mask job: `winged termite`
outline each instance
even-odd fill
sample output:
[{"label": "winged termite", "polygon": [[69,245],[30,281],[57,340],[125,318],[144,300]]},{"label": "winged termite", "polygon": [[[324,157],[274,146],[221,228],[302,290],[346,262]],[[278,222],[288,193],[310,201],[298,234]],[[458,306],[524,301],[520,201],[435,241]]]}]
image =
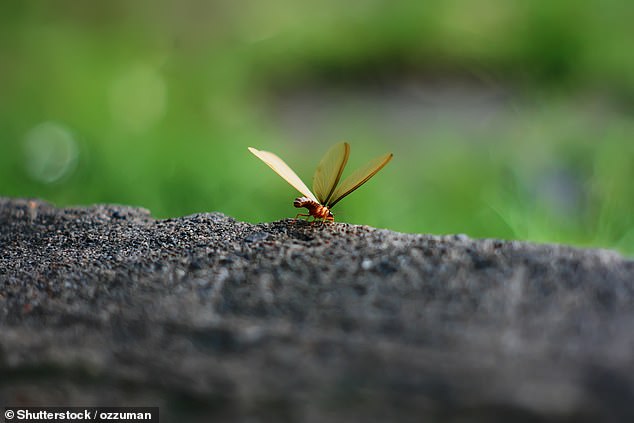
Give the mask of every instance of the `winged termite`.
[{"label": "winged termite", "polygon": [[351,174],[339,184],[344,169],[350,153],[350,145],[346,142],[341,142],[330,148],[319,163],[313,177],[313,193],[309,189],[290,167],[278,156],[270,152],[261,151],[249,146],[248,150],[264,162],[304,196],[296,198],[293,203],[295,208],[304,208],[308,209],[308,214],[297,214],[296,218],[300,216],[311,217],[327,221],[334,221],[334,216],[331,211],[335,204],[365,183],[387,164],[393,157],[392,153],[385,154],[371,161]]}]

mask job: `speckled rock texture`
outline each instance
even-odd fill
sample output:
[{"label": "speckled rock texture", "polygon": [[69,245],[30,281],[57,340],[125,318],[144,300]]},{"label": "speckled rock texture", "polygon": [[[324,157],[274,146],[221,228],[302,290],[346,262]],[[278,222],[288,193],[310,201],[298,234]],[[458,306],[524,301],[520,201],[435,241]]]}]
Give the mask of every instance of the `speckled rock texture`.
[{"label": "speckled rock texture", "polygon": [[405,234],[342,223],[320,225],[290,220],[255,225],[239,222],[218,212],[157,221],[144,209],[110,205],[60,209],[38,200],[0,199],[0,402],[4,405],[131,405],[160,406],[161,421],[382,422],[387,421],[438,422],[634,422],[634,262],[610,251],[451,236]]}]

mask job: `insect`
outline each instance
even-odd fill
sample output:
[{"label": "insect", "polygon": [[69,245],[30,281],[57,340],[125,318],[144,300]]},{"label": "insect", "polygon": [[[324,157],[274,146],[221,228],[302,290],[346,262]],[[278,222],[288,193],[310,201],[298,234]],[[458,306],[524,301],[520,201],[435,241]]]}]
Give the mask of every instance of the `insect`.
[{"label": "insect", "polygon": [[326,153],[316,168],[313,178],[313,193],[289,166],[283,160],[273,153],[249,147],[249,151],[263,161],[292,186],[304,195],[295,199],[293,205],[297,208],[304,208],[308,209],[308,214],[298,213],[295,218],[300,216],[311,217],[325,221],[335,221],[331,210],[338,202],[364,184],[388,163],[394,155],[389,153],[376,158],[354,172],[339,184],[344,169],[350,153],[350,145],[346,142],[341,142],[331,147]]}]

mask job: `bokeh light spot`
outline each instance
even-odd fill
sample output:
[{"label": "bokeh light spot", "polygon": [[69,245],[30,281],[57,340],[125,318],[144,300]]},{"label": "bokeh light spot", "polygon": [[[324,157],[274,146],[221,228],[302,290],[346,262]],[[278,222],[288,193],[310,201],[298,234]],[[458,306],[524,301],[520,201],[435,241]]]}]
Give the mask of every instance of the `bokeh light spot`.
[{"label": "bokeh light spot", "polygon": [[74,170],[78,157],[78,149],[77,144],[73,136],[69,130],[61,124],[53,122],[43,122],[30,130],[26,135],[24,141],[25,165],[27,172],[33,179],[45,183],[52,183],[69,174]]}]

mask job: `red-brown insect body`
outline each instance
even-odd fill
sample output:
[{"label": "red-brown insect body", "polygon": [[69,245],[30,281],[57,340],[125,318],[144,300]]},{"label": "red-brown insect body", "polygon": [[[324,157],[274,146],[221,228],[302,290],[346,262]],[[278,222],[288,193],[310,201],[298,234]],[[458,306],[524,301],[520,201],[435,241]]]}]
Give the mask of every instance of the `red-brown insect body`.
[{"label": "red-brown insect body", "polygon": [[299,214],[297,216],[311,216],[318,219],[329,221],[334,221],[334,216],[330,211],[328,207],[322,205],[317,202],[310,199],[306,197],[299,197],[294,200],[293,206],[297,208],[304,208],[308,209],[309,215]]}]

